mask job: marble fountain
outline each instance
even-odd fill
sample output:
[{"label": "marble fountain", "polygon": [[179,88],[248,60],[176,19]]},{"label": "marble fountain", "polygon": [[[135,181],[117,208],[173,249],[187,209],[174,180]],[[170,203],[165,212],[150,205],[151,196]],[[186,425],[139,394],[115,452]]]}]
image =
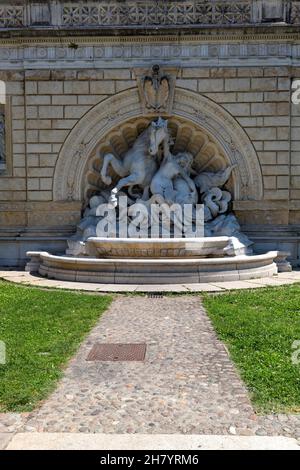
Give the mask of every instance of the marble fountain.
[{"label": "marble fountain", "polygon": [[[195,164],[195,156],[188,148],[175,152],[171,133],[166,120],[160,118],[148,123],[121,157],[111,153],[102,154],[99,171],[103,187],[91,194],[76,233],[70,240],[65,254],[52,254],[45,252],[28,252],[29,261],[25,269],[52,279],[110,284],[179,284],[244,280],[277,275],[279,265],[284,267],[283,258],[277,251],[254,255],[251,242],[242,230],[231,208],[230,180],[237,168],[230,164],[215,171],[199,171]],[[175,206],[185,210],[189,207],[188,224],[178,229],[180,218],[171,210]],[[200,232],[197,211],[200,206],[202,213],[202,223]],[[154,218],[151,211],[152,207],[159,208]],[[152,230],[155,225],[156,232]]]}]

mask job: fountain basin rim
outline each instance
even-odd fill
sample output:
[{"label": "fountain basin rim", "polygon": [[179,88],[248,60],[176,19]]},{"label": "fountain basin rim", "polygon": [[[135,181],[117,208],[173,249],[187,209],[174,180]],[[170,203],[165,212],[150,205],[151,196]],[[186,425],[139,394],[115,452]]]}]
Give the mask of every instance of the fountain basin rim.
[{"label": "fountain basin rim", "polygon": [[230,237],[204,237],[182,238],[117,238],[89,237],[86,242],[87,252],[91,258],[95,257],[100,258],[142,258],[153,259],[174,258],[178,259],[183,258],[216,256],[221,258],[224,254],[224,249],[229,245]]},{"label": "fountain basin rim", "polygon": [[52,255],[46,252],[28,252],[27,256],[31,258],[26,267],[26,271],[37,272],[45,277],[66,281],[91,282],[106,284],[134,284],[138,285],[153,284],[179,284],[233,281],[266,277],[270,277],[278,273],[275,259],[278,254],[276,250],[264,254],[254,255],[242,255],[225,258],[181,258],[153,259],[123,258],[119,259],[91,258],[76,258],[64,256]]},{"label": "fountain basin rim", "polygon": [[162,243],[202,243],[200,242],[207,243],[225,243],[229,241],[231,237],[225,236],[221,236],[219,237],[200,237],[178,238],[169,238],[165,237],[161,238],[129,238],[131,237],[125,238],[120,238],[98,237],[90,237],[86,240],[88,241],[94,242],[113,243],[153,243],[157,244]]},{"label": "fountain basin rim", "polygon": [[104,264],[111,265],[116,264],[132,265],[136,264],[145,265],[147,264],[152,265],[176,264],[191,265],[195,265],[193,264],[201,265],[240,264],[244,265],[246,263],[250,264],[261,261],[267,261],[274,260],[278,255],[278,251],[270,251],[263,254],[245,255],[241,255],[225,258],[226,257],[218,258],[193,258],[185,259],[187,258],[175,259],[170,258],[158,259],[150,259],[146,258],[142,259],[136,258],[137,259],[127,258],[115,258],[111,259],[103,258],[75,257],[59,255],[53,255],[47,252],[41,252],[33,251],[26,254],[28,258],[37,257],[44,261],[52,261],[64,264],[74,264],[81,265],[92,264],[90,265]]}]

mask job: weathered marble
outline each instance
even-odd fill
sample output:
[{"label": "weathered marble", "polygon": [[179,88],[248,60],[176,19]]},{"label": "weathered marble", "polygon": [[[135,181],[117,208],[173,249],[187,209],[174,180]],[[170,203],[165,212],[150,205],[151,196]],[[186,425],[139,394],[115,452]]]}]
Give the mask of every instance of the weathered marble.
[{"label": "weathered marble", "polygon": [[[103,182],[109,189],[100,190],[92,196],[75,235],[69,240],[67,254],[78,256],[85,256],[89,253],[84,243],[92,237],[108,237],[153,238],[154,229],[158,236],[172,237],[208,236],[235,236],[226,254],[250,254],[251,241],[245,235],[240,234],[240,226],[233,214],[228,214],[230,210],[229,204],[232,198],[230,192],[224,189],[236,165],[215,172],[207,171],[199,173],[196,158],[198,151],[197,146],[192,153],[185,151],[172,154],[171,147],[177,148],[168,128],[168,121],[160,117],[157,121],[153,120],[147,128],[137,136],[136,140],[123,156],[110,153],[103,156],[100,174]],[[202,201],[204,216],[200,219],[196,212],[202,208],[197,206]],[[119,177],[113,181],[111,170]],[[145,248],[144,252],[151,258],[150,252]],[[220,254],[216,248],[214,255]],[[154,212],[159,208],[160,212]],[[92,248],[93,244],[87,245]]]}]

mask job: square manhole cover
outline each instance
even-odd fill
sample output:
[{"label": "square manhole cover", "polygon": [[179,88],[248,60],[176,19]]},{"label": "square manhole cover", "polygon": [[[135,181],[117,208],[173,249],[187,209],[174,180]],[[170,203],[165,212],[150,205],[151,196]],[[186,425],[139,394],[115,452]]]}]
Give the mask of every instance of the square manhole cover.
[{"label": "square manhole cover", "polygon": [[91,350],[86,360],[89,361],[144,361],[145,357],[146,349],[146,344],[143,343],[139,344],[126,344],[116,343],[118,344],[108,343],[104,344],[96,343]]}]

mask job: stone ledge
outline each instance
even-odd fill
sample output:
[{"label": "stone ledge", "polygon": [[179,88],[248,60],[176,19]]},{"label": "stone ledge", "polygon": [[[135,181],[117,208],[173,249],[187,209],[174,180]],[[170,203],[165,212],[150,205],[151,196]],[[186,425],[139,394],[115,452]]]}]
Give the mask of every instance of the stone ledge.
[{"label": "stone ledge", "polygon": [[240,436],[218,435],[184,435],[174,434],[170,435],[166,434],[118,434],[64,433],[41,433],[30,432],[26,433],[17,433],[8,444],[6,450],[107,450],[154,450],[158,449],[167,450],[264,450],[300,450],[299,446],[296,439],[279,436]]},{"label": "stone ledge", "polygon": [[0,450],[4,450],[7,446],[12,438],[13,438],[14,434],[13,433],[5,432],[0,432]]},{"label": "stone ledge", "polygon": [[248,280],[272,276],[278,273],[277,267],[273,260],[278,256],[278,251],[271,251],[264,254],[247,256],[241,255],[232,257],[212,258],[153,258],[149,259],[141,258],[98,258],[58,256],[50,254],[46,252],[28,251],[27,256],[30,260],[25,270],[36,272],[49,279],[110,284],[135,284],[140,285],[161,283],[159,285],[168,284],[190,283],[188,284]]}]

